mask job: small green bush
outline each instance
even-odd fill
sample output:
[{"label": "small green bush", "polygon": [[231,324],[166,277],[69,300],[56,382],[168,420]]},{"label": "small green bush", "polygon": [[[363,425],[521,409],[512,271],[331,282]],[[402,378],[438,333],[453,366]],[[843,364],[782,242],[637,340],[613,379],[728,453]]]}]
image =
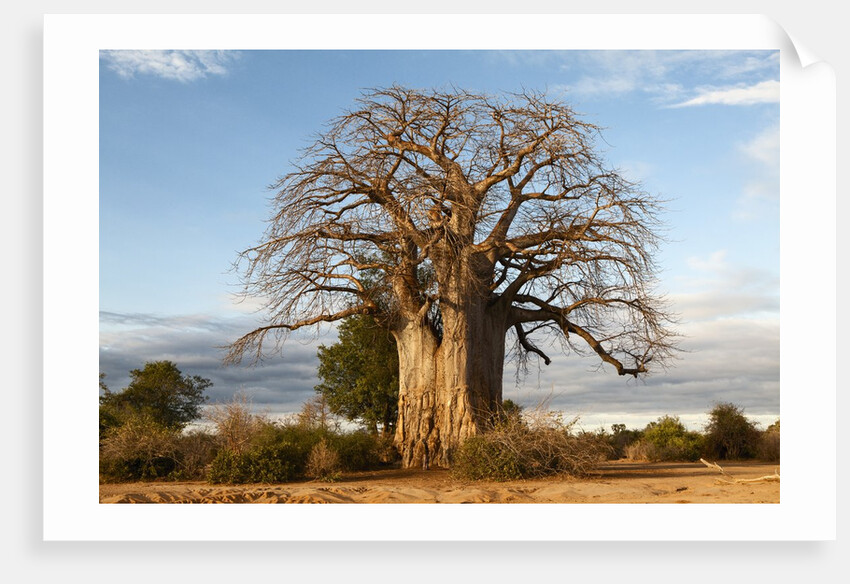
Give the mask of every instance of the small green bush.
[{"label": "small green bush", "polygon": [[498,440],[494,440],[492,436],[478,435],[467,439],[455,453],[452,460],[452,474],[458,478],[470,480],[486,480],[503,481],[523,478],[528,473],[517,453]]},{"label": "small green bush", "polygon": [[294,446],[285,442],[272,446],[261,446],[253,450],[239,453],[228,450],[221,450],[211,464],[206,479],[213,484],[225,483],[234,484],[257,483],[275,483],[288,482],[303,476],[307,460],[305,455]]},{"label": "small green bush", "polygon": [[327,437],[328,443],[339,456],[341,469],[345,471],[355,471],[372,469],[381,465],[385,445],[380,437],[363,431],[342,433],[332,433]]},{"label": "small green bush", "polygon": [[698,461],[704,448],[704,438],[700,433],[687,430],[677,416],[663,416],[654,422],[650,422],[643,431],[641,439],[627,448],[627,456],[632,459],[653,461]]}]

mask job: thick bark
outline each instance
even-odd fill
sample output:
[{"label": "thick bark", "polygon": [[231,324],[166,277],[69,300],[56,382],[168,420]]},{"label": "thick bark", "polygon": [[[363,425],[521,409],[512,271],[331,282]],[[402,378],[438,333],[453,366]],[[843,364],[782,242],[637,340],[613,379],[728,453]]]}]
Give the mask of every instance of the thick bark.
[{"label": "thick bark", "polygon": [[504,364],[506,322],[505,313],[499,306],[488,306],[486,296],[468,288],[469,278],[462,277],[466,270],[458,269],[444,288],[446,294],[441,302],[442,322],[442,338],[438,339],[429,326],[411,319],[396,335],[399,354],[400,377],[399,412],[395,440],[405,467],[449,466],[453,452],[465,439],[483,430],[502,400],[502,381]]},{"label": "thick bark", "polygon": [[396,426],[395,443],[402,457],[402,466],[409,467],[418,465],[427,466],[431,453],[439,451],[440,447],[439,431],[435,431],[434,406],[436,402],[436,391],[442,372],[438,370],[438,340],[430,328],[414,320],[409,320],[395,333],[399,355],[399,392],[398,415]]}]

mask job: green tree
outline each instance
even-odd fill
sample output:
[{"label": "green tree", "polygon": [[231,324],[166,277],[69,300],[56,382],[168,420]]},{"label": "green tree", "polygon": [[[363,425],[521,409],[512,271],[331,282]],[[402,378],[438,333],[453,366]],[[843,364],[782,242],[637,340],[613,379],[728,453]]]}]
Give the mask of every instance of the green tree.
[{"label": "green tree", "polygon": [[755,424],[746,418],[742,408],[731,403],[718,403],[709,413],[709,421],[705,428],[706,438],[706,454],[721,459],[752,458],[757,452],[760,434]]},{"label": "green tree", "polygon": [[389,331],[369,315],[355,315],[343,320],[338,328],[339,341],[331,346],[320,346],[318,350],[319,364],[318,373],[321,383],[314,388],[324,397],[332,413],[363,424],[374,433],[378,433],[378,426],[385,436],[393,434],[398,413],[399,367],[396,343]]},{"label": "green tree", "polygon": [[156,423],[167,429],[178,430],[201,415],[201,406],[207,399],[203,392],[213,384],[210,380],[197,376],[183,375],[172,361],[163,361],[147,362],[143,368],[130,371],[131,381],[126,389],[116,393],[111,392],[105,385],[101,375],[101,388],[104,392],[100,396],[101,435],[111,427],[119,426],[132,417],[142,415],[150,416]]}]

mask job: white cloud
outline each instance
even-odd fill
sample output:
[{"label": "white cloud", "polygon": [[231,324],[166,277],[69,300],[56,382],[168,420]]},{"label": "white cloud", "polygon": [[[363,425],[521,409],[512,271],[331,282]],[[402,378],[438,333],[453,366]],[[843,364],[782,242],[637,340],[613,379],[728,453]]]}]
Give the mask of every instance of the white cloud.
[{"label": "white cloud", "polygon": [[691,273],[676,279],[677,290],[669,296],[675,310],[685,322],[704,322],[737,318],[765,318],[778,320],[779,311],[778,276],[769,270],[733,265],[727,258],[727,250],[718,250],[704,257],[690,257],[686,261]]},{"label": "white cloud", "polygon": [[[563,63],[561,70],[580,72],[584,74],[568,85],[560,85],[556,89],[577,96],[600,96],[615,97],[630,93],[641,92],[660,104],[685,103],[696,106],[704,99],[732,100],[739,99],[766,99],[771,93],[771,81],[766,81],[762,89],[767,94],[759,98],[754,94],[739,96],[735,93],[724,95],[727,91],[747,89],[745,85],[729,86],[735,82],[744,83],[746,78],[751,85],[754,79],[765,80],[778,74],[778,52],[768,51],[743,52],[735,51],[647,51],[586,51],[558,53]],[[703,84],[710,83],[715,86],[704,90],[694,99],[683,101],[695,94],[693,88],[689,87],[691,79],[699,79]],[[778,83],[776,96],[778,100]]]},{"label": "white cloud", "polygon": [[743,186],[742,195],[737,199],[734,217],[740,220],[750,220],[768,217],[773,221],[779,200],[779,171],[780,133],[778,124],[767,128],[747,142],[738,147],[739,152],[744,156],[743,160],[751,162],[750,177]]},{"label": "white cloud", "polygon": [[601,51],[582,54],[581,58],[586,68],[593,70],[593,74],[584,76],[568,86],[561,86],[565,91],[582,96],[595,96],[599,95],[614,96],[639,91],[650,94],[667,96],[679,94],[682,89],[680,85],[668,82],[667,76],[683,62],[696,56],[696,53],[673,53],[650,51]]},{"label": "white cloud", "polygon": [[778,81],[762,81],[752,86],[715,89],[703,89],[696,97],[670,107],[686,107],[706,105],[751,105],[763,103],[778,103],[780,94]]},{"label": "white cloud", "polygon": [[725,271],[728,267],[726,260],[727,250],[718,250],[713,252],[706,258],[694,256],[688,258],[687,263],[690,268],[697,271],[703,272],[707,271],[712,272],[720,272]]},{"label": "white cloud", "polygon": [[752,160],[762,163],[772,169],[778,169],[779,163],[779,156],[780,134],[778,125],[774,125],[766,129],[749,141],[740,146],[740,150]]},{"label": "white cloud", "polygon": [[132,78],[138,75],[152,75],[166,79],[187,82],[193,81],[212,75],[223,75],[227,73],[227,66],[235,57],[235,53],[226,51],[136,50],[111,50],[101,52],[101,57],[107,64],[109,68],[123,78]]}]

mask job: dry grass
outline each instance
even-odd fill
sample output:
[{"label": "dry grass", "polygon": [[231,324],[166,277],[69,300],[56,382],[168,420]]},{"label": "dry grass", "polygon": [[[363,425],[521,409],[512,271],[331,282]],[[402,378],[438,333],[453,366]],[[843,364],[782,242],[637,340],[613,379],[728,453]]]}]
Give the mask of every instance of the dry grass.
[{"label": "dry grass", "polygon": [[338,480],[341,475],[341,461],[338,453],[328,445],[327,440],[323,439],[311,449],[307,462],[305,472],[307,476],[321,481],[330,482]]},{"label": "dry grass", "polygon": [[593,434],[574,431],[579,418],[565,422],[560,412],[548,410],[542,405],[522,415],[494,418],[491,429],[466,441],[457,452],[452,462],[452,474],[458,478],[477,480],[483,479],[504,480],[565,474],[572,476],[587,476],[605,459],[610,448],[605,441]]},{"label": "dry grass", "polygon": [[252,439],[268,421],[263,416],[252,413],[250,399],[243,393],[237,393],[231,401],[226,403],[213,405],[206,414],[206,418],[213,424],[217,436],[223,448],[238,454],[244,452],[249,446]]}]

